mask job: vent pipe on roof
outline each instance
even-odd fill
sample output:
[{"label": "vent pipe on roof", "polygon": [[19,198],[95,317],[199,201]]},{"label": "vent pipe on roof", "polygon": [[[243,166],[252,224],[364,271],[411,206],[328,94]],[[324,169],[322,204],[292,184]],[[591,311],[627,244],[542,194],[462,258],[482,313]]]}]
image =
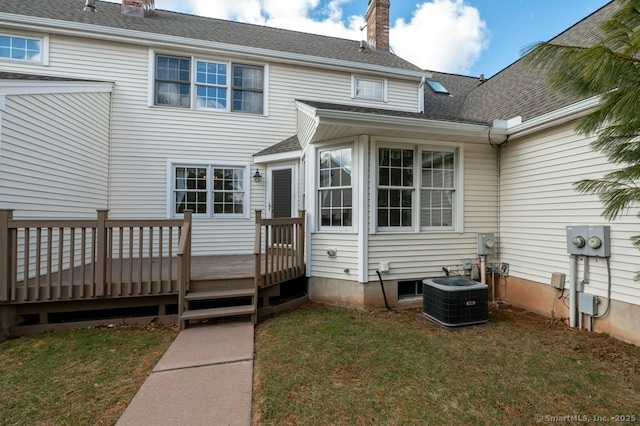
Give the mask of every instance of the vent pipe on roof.
[{"label": "vent pipe on roof", "polygon": [[82,10],[85,11],[96,12],[95,0],[86,0],[84,9]]},{"label": "vent pipe on roof", "polygon": [[370,46],[378,51],[389,52],[390,48],[389,37],[389,25],[390,20],[389,16],[390,0],[369,0],[366,16],[367,28],[367,40]]},{"label": "vent pipe on roof", "polygon": [[155,0],[122,0],[121,13],[123,15],[142,18],[147,17],[152,15],[155,9]]}]

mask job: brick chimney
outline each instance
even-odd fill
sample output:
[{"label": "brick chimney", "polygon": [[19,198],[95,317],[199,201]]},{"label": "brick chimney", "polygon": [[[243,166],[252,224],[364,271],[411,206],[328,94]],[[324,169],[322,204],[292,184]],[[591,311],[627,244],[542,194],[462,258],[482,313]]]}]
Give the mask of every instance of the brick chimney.
[{"label": "brick chimney", "polygon": [[122,0],[121,14],[128,16],[137,17],[143,18],[152,15],[155,9],[155,0]]},{"label": "brick chimney", "polygon": [[375,50],[388,52],[390,50],[389,41],[389,26],[390,19],[389,14],[390,4],[390,0],[369,0],[366,16],[367,28],[367,41],[371,48]]}]

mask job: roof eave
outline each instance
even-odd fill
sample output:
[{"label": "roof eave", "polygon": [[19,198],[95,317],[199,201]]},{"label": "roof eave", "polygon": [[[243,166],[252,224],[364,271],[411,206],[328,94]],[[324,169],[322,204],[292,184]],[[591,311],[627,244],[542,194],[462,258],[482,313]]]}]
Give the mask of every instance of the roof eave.
[{"label": "roof eave", "polygon": [[315,108],[298,101],[298,110],[313,118],[321,126],[350,126],[356,128],[365,128],[373,134],[392,131],[425,135],[430,134],[443,134],[460,137],[469,140],[486,140],[490,128],[489,124],[477,124],[435,120],[424,118],[407,117],[368,113]]},{"label": "roof eave", "polygon": [[567,106],[547,113],[521,123],[512,127],[507,128],[506,132],[511,139],[522,137],[557,125],[565,123],[584,116],[597,107],[601,99],[600,95],[571,104]]},{"label": "roof eave", "polygon": [[378,65],[285,52],[260,48],[224,43],[132,30],[44,18],[22,15],[0,13],[0,22],[11,24],[20,29],[40,32],[45,31],[57,34],[82,37],[155,47],[170,48],[181,48],[188,47],[195,50],[202,50],[209,53],[213,50],[223,53],[243,54],[247,57],[274,60],[282,63],[303,64],[335,70],[355,70],[388,75],[392,75],[397,78],[418,79],[432,74],[425,71],[408,70]]}]

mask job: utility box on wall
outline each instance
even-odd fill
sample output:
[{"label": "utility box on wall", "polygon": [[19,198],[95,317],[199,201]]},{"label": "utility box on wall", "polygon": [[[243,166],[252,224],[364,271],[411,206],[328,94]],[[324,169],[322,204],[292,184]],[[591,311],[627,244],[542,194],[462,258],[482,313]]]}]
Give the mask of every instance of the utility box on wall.
[{"label": "utility box on wall", "polygon": [[584,225],[580,226],[566,226],[567,251],[569,254],[587,256],[588,254],[588,248],[586,244],[588,231],[588,226]]},{"label": "utility box on wall", "polygon": [[478,233],[478,255],[493,255],[495,248],[495,239],[493,233]]},{"label": "utility box on wall", "polygon": [[578,304],[580,312],[592,316],[598,315],[598,300],[596,295],[580,292],[579,297]]},{"label": "utility box on wall", "polygon": [[566,230],[567,250],[569,254],[575,255],[601,257],[610,257],[610,226],[598,225],[591,226],[585,225],[578,226],[567,226]]},{"label": "utility box on wall", "polygon": [[587,245],[589,248],[589,255],[599,257],[610,257],[610,226],[588,226],[588,236]]}]

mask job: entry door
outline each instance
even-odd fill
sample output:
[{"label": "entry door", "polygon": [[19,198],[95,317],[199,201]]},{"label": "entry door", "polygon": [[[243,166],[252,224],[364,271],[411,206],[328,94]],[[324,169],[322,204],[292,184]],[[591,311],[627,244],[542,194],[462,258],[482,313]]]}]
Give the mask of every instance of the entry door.
[{"label": "entry door", "polygon": [[269,175],[269,187],[270,191],[269,198],[269,206],[268,210],[271,218],[286,218],[293,217],[294,203],[294,170],[293,166],[271,167]]}]

